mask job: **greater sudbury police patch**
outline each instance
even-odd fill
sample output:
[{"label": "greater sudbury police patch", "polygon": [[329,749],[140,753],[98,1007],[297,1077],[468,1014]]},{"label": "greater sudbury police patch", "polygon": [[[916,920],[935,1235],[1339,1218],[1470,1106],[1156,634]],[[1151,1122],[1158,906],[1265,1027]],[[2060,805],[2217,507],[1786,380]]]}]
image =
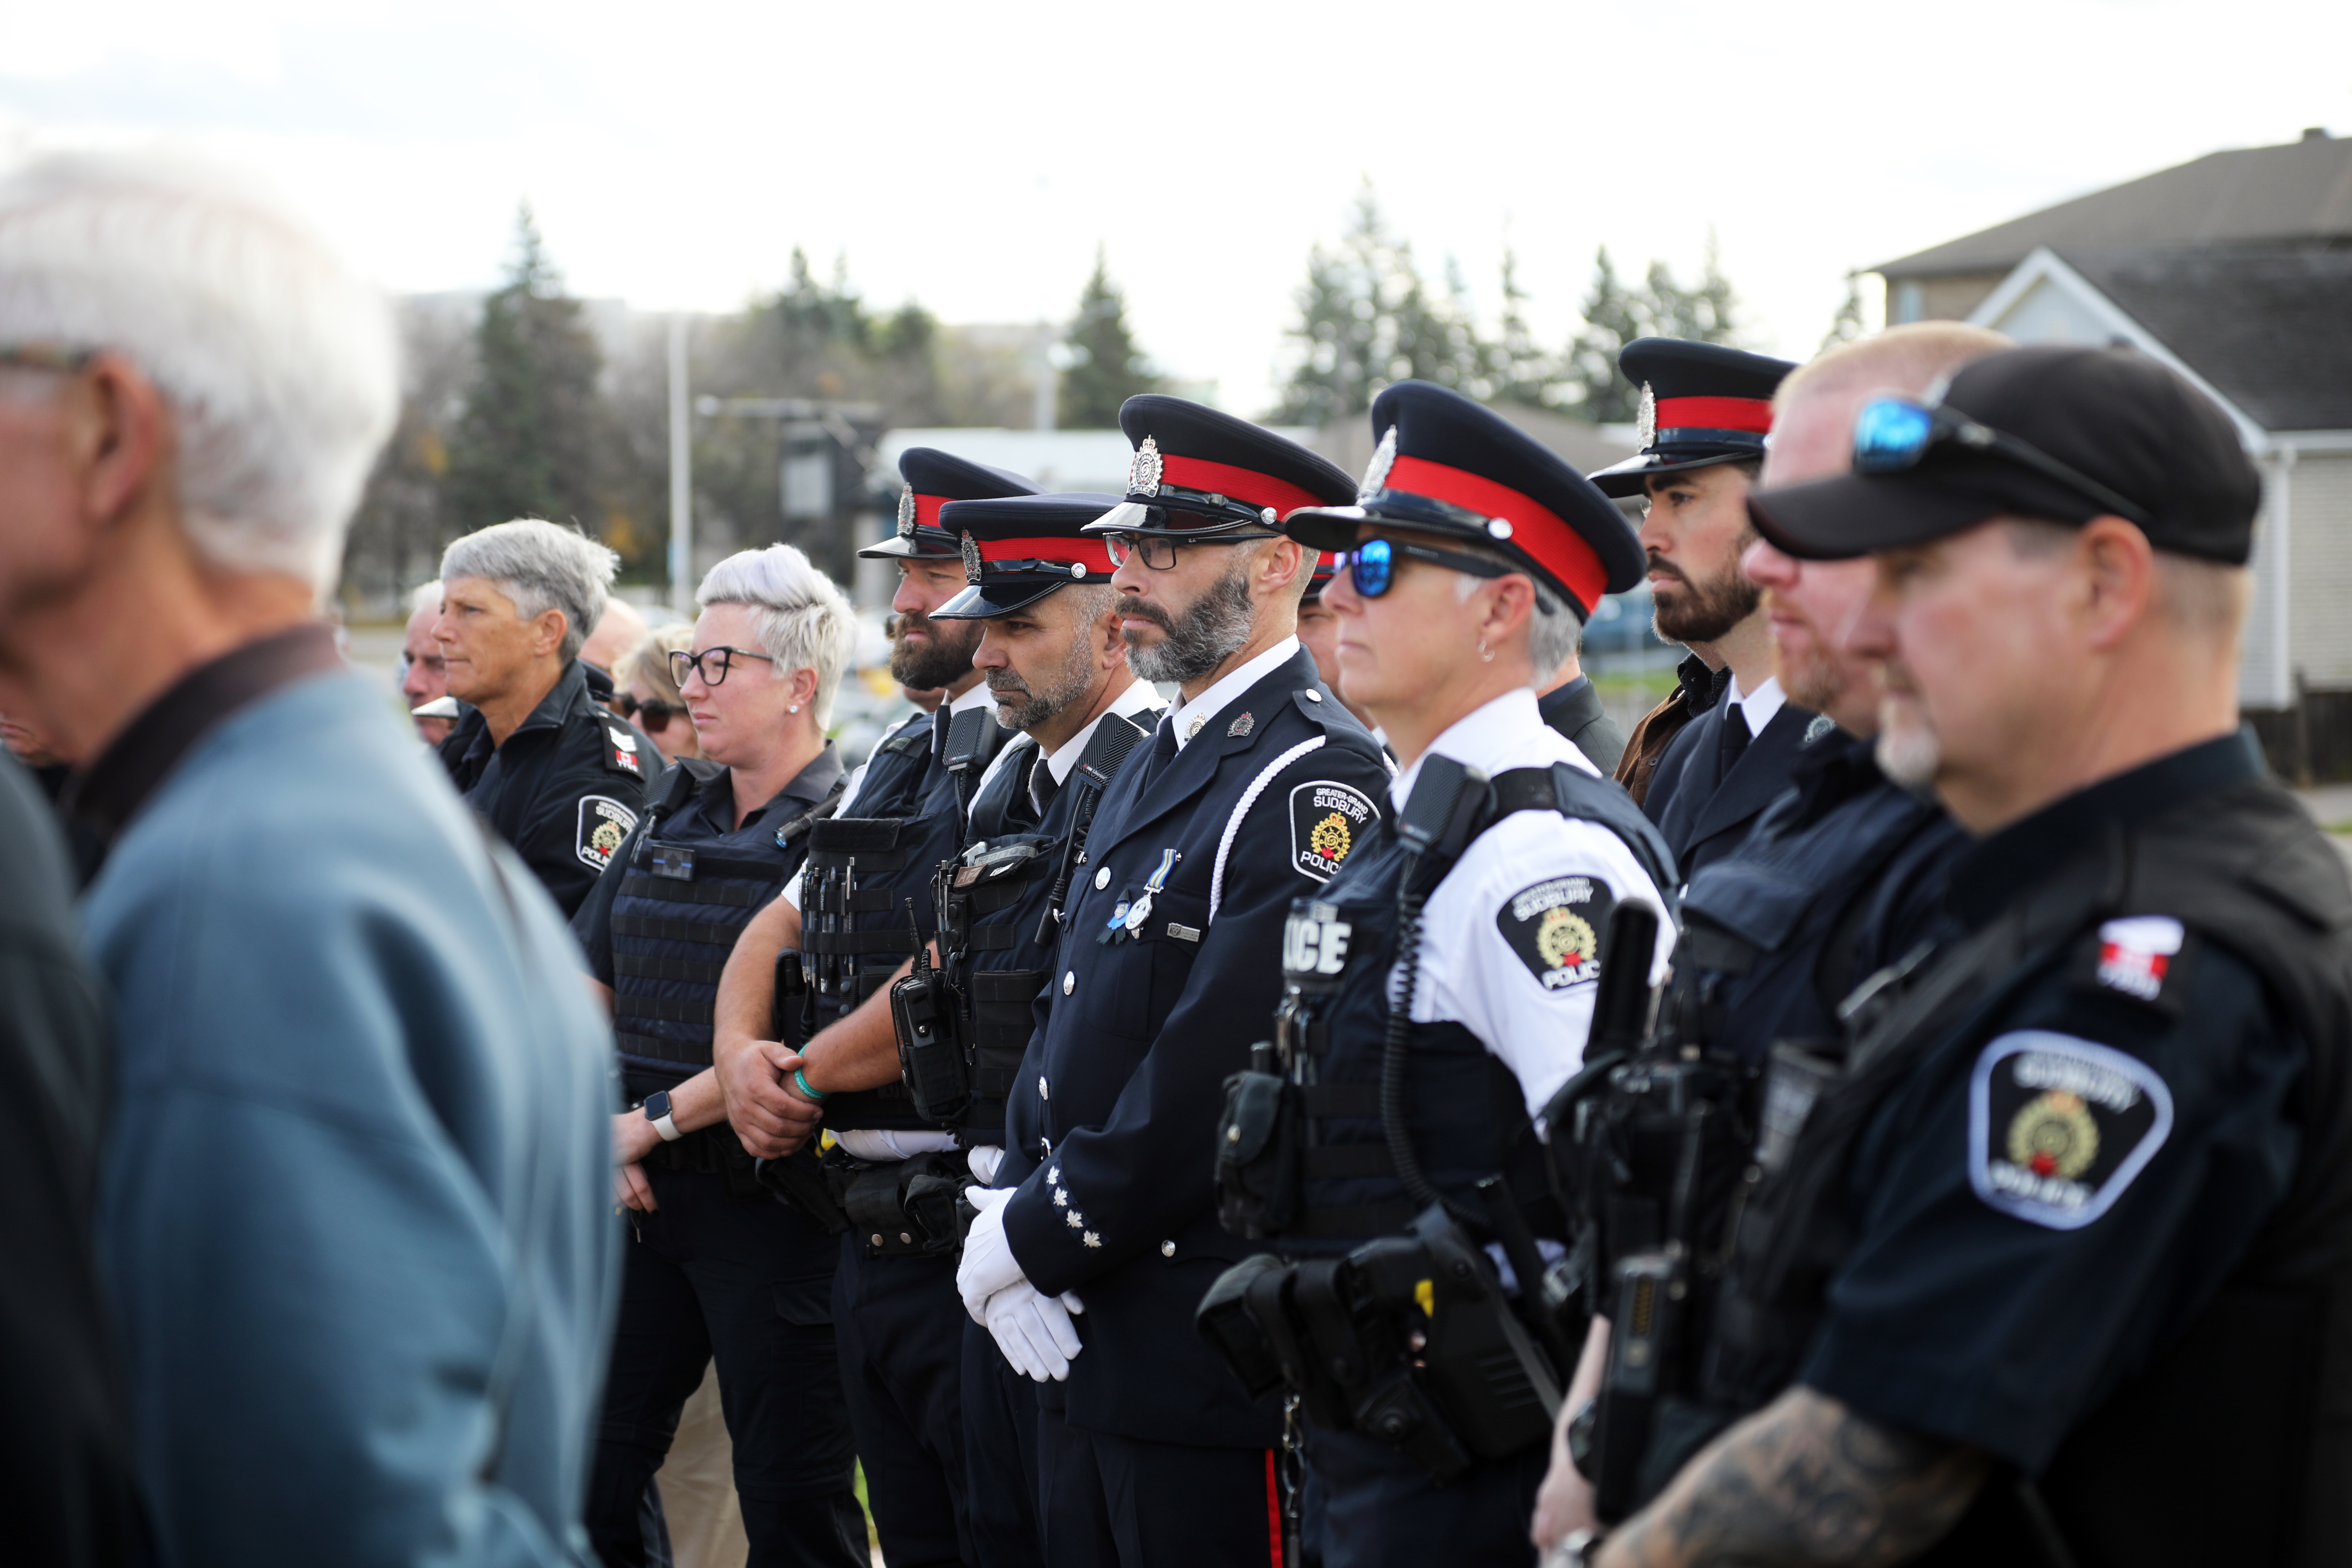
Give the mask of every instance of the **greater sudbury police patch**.
[{"label": "greater sudbury police patch", "polygon": [[1979,1199],[1998,1211],[2049,1228],[2069,1230],[2087,1226],[2106,1212],[2161,1147],[2172,1126],[2172,1099],[2167,1084],[2143,1061],[2105,1046],[2053,1031],[2027,1030],[2000,1035],[1984,1048],[1973,1070],[1970,1089],[1969,1177]]},{"label": "greater sudbury police patch", "polygon": [[1352,787],[1334,782],[1318,782],[1297,785],[1291,791],[1289,817],[1293,866],[1318,881],[1328,881],[1345,862],[1364,832],[1378,816],[1370,798]]},{"label": "greater sudbury police patch", "polygon": [[600,871],[606,867],[637,821],[636,814],[618,802],[606,797],[591,795],[580,799],[576,852],[582,862]]},{"label": "greater sudbury police patch", "polygon": [[1587,876],[1567,876],[1536,883],[1512,895],[1496,912],[1496,925],[1510,947],[1547,990],[1560,990],[1599,977],[1602,941],[1614,900],[1605,883]]}]

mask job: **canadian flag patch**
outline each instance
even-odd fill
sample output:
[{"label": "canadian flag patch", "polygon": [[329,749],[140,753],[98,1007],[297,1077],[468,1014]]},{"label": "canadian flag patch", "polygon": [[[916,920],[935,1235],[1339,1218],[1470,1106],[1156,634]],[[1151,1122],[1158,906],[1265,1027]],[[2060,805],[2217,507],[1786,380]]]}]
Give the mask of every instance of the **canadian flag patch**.
[{"label": "canadian flag patch", "polygon": [[2181,952],[2185,930],[2179,921],[2165,916],[2144,916],[2108,921],[2099,930],[2100,945],[2095,972],[2097,983],[2143,1001],[2153,1002],[2158,997],[2174,959]]}]

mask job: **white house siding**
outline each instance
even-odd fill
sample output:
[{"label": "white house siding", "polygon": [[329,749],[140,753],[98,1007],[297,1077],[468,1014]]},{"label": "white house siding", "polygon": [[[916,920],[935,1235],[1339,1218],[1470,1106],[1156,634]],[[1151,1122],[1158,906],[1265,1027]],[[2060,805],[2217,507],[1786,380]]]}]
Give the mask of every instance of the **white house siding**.
[{"label": "white house siding", "polygon": [[2291,471],[2293,531],[2289,605],[2291,666],[2300,668],[2308,685],[2318,689],[2352,689],[2352,452],[2305,452],[2300,453]]}]

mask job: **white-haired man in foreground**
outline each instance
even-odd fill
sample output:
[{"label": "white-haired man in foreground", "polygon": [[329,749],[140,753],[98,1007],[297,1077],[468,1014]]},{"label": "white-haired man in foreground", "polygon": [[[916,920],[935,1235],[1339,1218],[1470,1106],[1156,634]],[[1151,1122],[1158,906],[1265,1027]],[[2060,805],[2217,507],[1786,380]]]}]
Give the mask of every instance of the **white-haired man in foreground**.
[{"label": "white-haired man in foreground", "polygon": [[604,1359],[616,1236],[607,1205],[609,1036],[577,979],[577,948],[535,879],[475,825],[369,680],[343,667],[317,607],[364,475],[395,411],[394,342],[386,311],[285,213],[226,176],[153,157],[84,156],[37,162],[0,186],[0,708],[25,714],[78,767],[77,806],[113,840],[84,910],[88,939],[116,994],[121,1045],[100,1194],[100,1257],[132,1395],[137,1470],[165,1563],[546,1563],[582,1562],[581,1495]]}]

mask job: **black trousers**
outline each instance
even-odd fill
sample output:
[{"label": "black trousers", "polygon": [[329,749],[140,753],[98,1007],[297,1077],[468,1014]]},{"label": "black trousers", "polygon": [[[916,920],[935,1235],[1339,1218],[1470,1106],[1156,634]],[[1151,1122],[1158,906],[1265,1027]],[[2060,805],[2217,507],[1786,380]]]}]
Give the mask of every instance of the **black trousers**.
[{"label": "black trousers", "polygon": [[1007,1363],[989,1331],[966,1315],[963,1321],[962,1398],[967,1483],[976,1568],[1044,1568],[1035,1510],[1038,1490],[1037,1429],[1039,1415],[1035,1383]]},{"label": "black trousers", "polygon": [[1511,1460],[1478,1462],[1464,1476],[1437,1488],[1419,1464],[1388,1445],[1355,1433],[1333,1433],[1309,1427],[1307,1436],[1302,1554],[1308,1568],[1424,1568],[1434,1563],[1533,1568],[1538,1557],[1529,1534],[1537,1493],[1549,1461],[1549,1445],[1539,1442]]},{"label": "black trousers", "polygon": [[[1149,1441],[1076,1428],[1059,1415],[1041,1410],[1038,1427],[1039,1510],[1045,1560],[1053,1568],[1274,1568],[1280,1557],[1280,1516],[1273,1449],[1213,1448]],[[1453,1561],[1441,1554],[1420,1564]]]},{"label": "black trousers", "polygon": [[950,1568],[972,1561],[965,1489],[961,1386],[962,1327],[969,1320],[955,1283],[956,1263],[952,1257],[868,1258],[856,1227],[840,1237],[840,1261],[831,1293],[839,1342],[840,1372],[877,1535],[888,1568]]},{"label": "black trousers", "polygon": [[735,1484],[750,1547],[749,1568],[866,1568],[866,1524],[854,1490],[855,1457],[839,1380],[829,1300],[838,1243],[762,1194],[745,1201],[731,1195],[725,1175],[647,1167],[658,1209],[629,1215],[619,1308],[587,1509],[590,1540],[607,1568],[638,1568],[645,1562],[638,1501],[674,1439],[680,1411],[715,1357],[721,1404],[731,1439]]}]

